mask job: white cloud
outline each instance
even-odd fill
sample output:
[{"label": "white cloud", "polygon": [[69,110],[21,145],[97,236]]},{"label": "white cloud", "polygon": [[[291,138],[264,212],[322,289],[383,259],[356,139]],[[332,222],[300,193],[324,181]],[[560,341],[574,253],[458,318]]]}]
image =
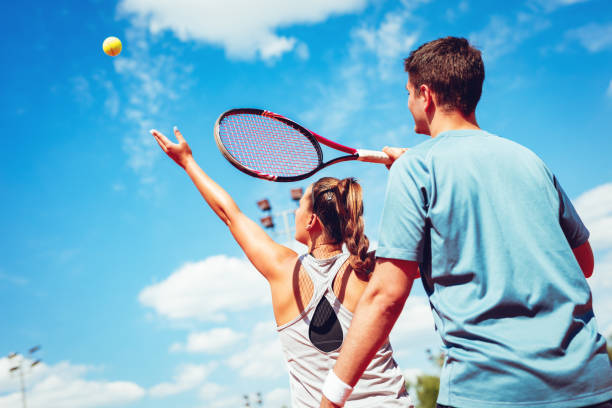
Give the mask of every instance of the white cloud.
[{"label": "white cloud", "polygon": [[216,400],[219,395],[227,390],[227,387],[214,383],[205,383],[200,389],[199,394],[200,398],[204,400]]},{"label": "white cloud", "polygon": [[[413,294],[408,299],[402,312],[391,332],[389,337],[394,353],[394,357],[399,364],[401,369],[405,369],[416,366],[421,367],[426,360],[427,352],[428,349],[436,349],[441,343],[438,333],[435,330],[432,314],[427,297]],[[416,286],[420,282],[415,282]]]},{"label": "white cloud", "polygon": [[378,28],[362,27],[354,31],[353,34],[358,41],[357,45],[376,55],[378,63],[378,68],[381,79],[386,80],[392,77],[393,73],[402,72],[402,57],[406,56],[414,45],[418,36],[416,33],[407,33],[404,27],[409,13],[388,13],[385,18]]},{"label": "white cloud", "polygon": [[264,406],[269,407],[278,407],[285,406],[289,407],[291,403],[290,390],[286,388],[277,388],[267,393],[264,397]]},{"label": "white cloud", "polygon": [[406,146],[406,136],[410,134],[412,127],[408,125],[402,125],[396,128],[387,130],[381,137],[381,140],[384,140],[387,146]]},{"label": "white cloud", "polygon": [[[596,271],[591,279],[587,279],[590,285],[593,293],[593,309],[596,319],[599,332],[607,338],[612,338],[612,316],[610,312],[612,309],[612,297],[610,294],[612,286],[611,283],[612,279],[608,279],[608,288],[597,286],[599,284],[594,282],[597,271]],[[608,275],[612,274],[612,269],[609,268],[612,266],[612,257],[610,257],[608,265],[608,269],[605,271],[601,271],[598,273],[607,273]]]},{"label": "white cloud", "polygon": [[310,53],[308,46],[304,43],[299,43],[296,47],[295,51],[297,55],[301,60],[305,60],[309,59]]},{"label": "white cloud", "polygon": [[301,44],[298,39],[278,34],[277,30],[299,24],[313,24],[322,22],[331,16],[361,11],[365,6],[368,0],[312,0],[307,2],[297,1],[262,0],[256,2],[247,0],[229,0],[221,3],[213,0],[200,1],[190,0],[122,0],[118,6],[118,14],[131,16],[137,20],[146,19],[149,29],[153,34],[168,30],[183,41],[192,40],[223,47],[228,57],[233,59],[246,60],[257,58],[268,60],[280,57],[285,53],[294,50]]},{"label": "white cloud", "polygon": [[590,23],[590,24],[574,29],[568,31],[565,35],[567,39],[576,40],[585,48],[590,52],[593,53],[607,49],[612,48],[612,23],[606,24]]},{"label": "white cloud", "polygon": [[[113,66],[117,76],[114,84],[105,75],[99,74],[93,78],[103,87],[106,94],[105,109],[113,116],[121,110],[121,119],[126,123],[122,146],[127,156],[127,165],[140,176],[141,183],[150,185],[142,193],[150,195],[154,188],[153,184],[155,180],[150,174],[156,159],[161,154],[161,150],[149,133],[149,129],[167,124],[179,94],[188,89],[193,83],[190,77],[193,66],[180,64],[173,55],[160,55],[152,56],[149,47],[154,43],[142,21],[135,20],[133,25],[125,33],[124,49],[121,55],[113,59]],[[118,90],[129,97],[124,100],[120,99]]]},{"label": "white cloud", "polygon": [[277,338],[272,340],[264,341],[253,343],[246,349],[234,355],[227,360],[229,366],[238,371],[241,377],[253,379],[262,378],[274,379],[287,375],[287,371],[284,362],[280,341]]},{"label": "white cloud", "polygon": [[515,50],[524,41],[536,33],[550,27],[550,22],[534,14],[522,13],[518,13],[513,21],[500,16],[492,16],[489,21],[489,24],[481,31],[469,34],[470,43],[481,50],[485,60],[492,61]]},{"label": "white cloud", "polygon": [[[601,332],[608,338],[612,338],[612,322]],[[610,310],[609,308],[608,310]]]},{"label": "white cloud", "polygon": [[71,79],[73,90],[74,96],[77,102],[85,106],[91,106],[94,100],[91,90],[90,83],[84,76],[78,76]]},{"label": "white cloud", "polygon": [[234,408],[241,407],[245,406],[245,400],[234,392],[229,392],[224,395],[213,400],[207,402],[203,408]]},{"label": "white cloud", "polygon": [[[416,337],[420,338],[424,336],[428,336],[437,337],[431,310],[427,297],[421,296],[409,296],[402,312],[390,334],[390,338],[394,349],[400,349],[404,345],[412,346]],[[418,280],[415,284],[419,284]]]},{"label": "white cloud", "polygon": [[551,12],[559,8],[589,1],[590,0],[532,0],[528,3],[534,6],[540,8],[547,12]]},{"label": "white cloud", "polygon": [[[374,27],[360,26],[351,30],[351,42],[348,46],[349,52],[345,60],[334,73],[332,81],[325,83],[309,84],[310,88],[316,89],[319,94],[315,97],[319,102],[309,110],[301,114],[300,118],[306,123],[315,123],[317,132],[323,135],[341,135],[343,130],[347,128],[357,114],[367,107],[371,109],[371,102],[368,98],[380,85],[380,81],[393,79],[401,77],[404,81],[403,59],[408,53],[418,37],[418,29],[413,29],[410,33],[403,28],[411,18],[413,9],[422,3],[422,1],[404,2],[404,8],[394,13],[388,13],[380,24]],[[373,55],[377,63],[372,63]]]},{"label": "white cloud", "polygon": [[213,383],[206,383],[200,388],[199,395],[200,398],[207,403],[202,407],[211,408],[233,408],[245,406],[245,401],[241,394],[234,389],[229,389],[228,387]]},{"label": "white cloud", "polygon": [[124,184],[120,182],[116,182],[118,183],[113,183],[111,187],[113,191],[117,192],[121,192],[126,190],[126,188]]},{"label": "white cloud", "polygon": [[227,361],[228,365],[232,368],[238,371],[239,375],[245,378],[277,378],[285,376],[287,372],[282,351],[281,346],[276,329],[276,324],[271,321],[258,323],[253,329],[249,339],[249,344],[241,351],[231,356]]},{"label": "white cloud", "polygon": [[[596,295],[594,301],[594,306],[600,301],[604,301],[604,299],[612,299],[610,293],[610,289],[612,289],[612,250],[609,250],[602,253],[595,253],[595,262],[593,274],[588,280],[589,284]],[[597,307],[603,311],[606,308]],[[608,317],[612,322],[612,315]],[[607,310],[612,310],[611,308]]]},{"label": "white cloud", "polygon": [[174,343],[171,348],[171,351],[185,351],[193,353],[203,353],[216,354],[225,351],[230,347],[236,344],[239,340],[243,338],[244,334],[236,332],[230,328],[215,328],[208,331],[189,334],[186,344]]},{"label": "white cloud", "polygon": [[[105,114],[113,119],[117,118],[124,123],[125,134],[122,140],[122,147],[127,156],[127,165],[138,174],[142,184],[153,184],[155,179],[150,176],[155,160],[160,154],[160,150],[148,131],[152,128],[168,122],[178,95],[193,85],[190,76],[193,66],[179,64],[173,54],[152,56],[149,47],[155,44],[142,21],[135,20],[133,25],[125,31],[123,53],[112,59],[113,75],[101,69],[88,77],[78,76],[71,80],[72,91],[77,102],[86,107],[103,105]],[[155,189],[150,185],[145,189],[140,191],[148,195]],[[105,98],[99,104],[97,98]]]},{"label": "white cloud", "polygon": [[256,306],[270,303],[269,289],[265,280],[247,260],[228,257],[223,255],[209,257],[201,262],[187,263],[174,272],[163,281],[144,288],[139,295],[139,299],[142,304],[153,308],[157,313],[170,319],[197,319],[203,321],[221,321],[226,319],[226,313],[250,309]]},{"label": "white cloud", "polygon": [[206,408],[233,408],[245,406],[245,403],[248,401],[250,405],[255,407],[259,406],[258,400],[262,400],[262,406],[279,408],[284,405],[290,407],[290,393],[288,389],[280,388],[275,389],[269,392],[264,396],[252,393],[250,394],[241,394],[231,390],[227,387],[214,383],[206,383],[201,387],[199,394],[200,398],[206,402]]},{"label": "white cloud", "polygon": [[[92,367],[80,365],[73,365],[67,362],[61,362],[53,366],[41,363],[34,367],[28,377],[28,404],[34,407],[57,408],[91,408],[117,406],[140,400],[146,394],[141,387],[131,382],[98,380],[94,381],[83,378],[88,372],[92,371]],[[7,395],[0,396],[0,408],[10,408],[20,406],[21,402],[21,396],[18,377],[9,375],[9,368],[13,366],[15,362],[3,357],[0,361],[0,392],[8,392]],[[25,359],[24,367],[29,366],[32,361]]]},{"label": "white cloud", "polygon": [[337,135],[350,122],[351,116],[360,111],[365,105],[367,94],[367,88],[366,79],[363,72],[364,68],[360,61],[353,64],[350,63],[346,65],[337,73],[337,77],[331,85],[322,83],[310,84],[319,91],[317,96],[318,102],[313,105],[312,109],[302,113],[299,117],[306,123],[318,123],[316,131],[323,135]]},{"label": "white cloud", "polygon": [[194,389],[201,385],[208,376],[216,367],[216,363],[214,362],[205,365],[197,365],[189,364],[183,365],[178,368],[178,374],[175,376],[173,381],[159,384],[154,386],[149,390],[149,394],[154,397],[164,397],[181,393]]},{"label": "white cloud", "polygon": [[459,15],[464,13],[468,11],[469,7],[469,3],[468,2],[464,0],[459,3],[455,8],[450,8],[446,10],[445,15],[446,20],[450,22],[454,22]]},{"label": "white cloud", "polygon": [[408,382],[407,386],[410,400],[410,404],[414,405],[414,401],[417,400],[416,395],[416,386],[418,377],[426,373],[423,370],[415,368],[403,370],[403,377]]},{"label": "white cloud", "polygon": [[595,265],[592,277],[587,280],[593,294],[593,308],[603,334],[612,326],[612,316],[609,312],[612,308],[612,296],[610,295],[612,287],[612,183],[607,183],[596,187],[584,193],[573,201],[577,211],[590,232],[589,241],[594,251]]},{"label": "white cloud", "polygon": [[111,115],[112,117],[116,117],[119,112],[120,106],[120,98],[118,92],[115,87],[112,81],[103,77],[99,74],[94,75],[94,79],[101,84],[104,89],[106,93],[106,98],[104,104],[105,109],[107,113]]},{"label": "white cloud", "polygon": [[14,285],[21,286],[27,285],[28,284],[28,280],[24,278],[17,276],[10,275],[6,274],[0,270],[0,281],[3,281],[8,282]]},{"label": "white cloud", "polygon": [[416,368],[409,368],[411,369],[407,369],[403,370],[403,375],[405,379],[405,380],[411,384],[416,384],[417,380],[418,377],[424,374],[424,371],[420,369]]},{"label": "white cloud", "polygon": [[584,193],[574,201],[574,205],[581,218],[591,233],[589,240],[592,247],[595,251],[600,250],[612,250],[612,183],[608,183],[599,186]]}]

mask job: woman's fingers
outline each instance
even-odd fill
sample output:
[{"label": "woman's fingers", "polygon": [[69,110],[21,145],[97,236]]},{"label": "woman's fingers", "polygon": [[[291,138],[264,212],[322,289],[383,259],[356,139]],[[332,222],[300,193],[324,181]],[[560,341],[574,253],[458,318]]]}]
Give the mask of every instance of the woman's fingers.
[{"label": "woman's fingers", "polygon": [[180,143],[186,142],[181,132],[179,131],[177,126],[173,126],[175,127],[173,128],[175,136],[179,142]]},{"label": "woman's fingers", "polygon": [[153,136],[164,152],[178,164],[184,168],[192,153],[187,143],[175,125],[174,129],[174,133],[179,142],[178,144],[173,142],[160,132],[154,129],[150,130],[150,132]]},{"label": "woman's fingers", "polygon": [[166,147],[167,147],[173,144],[174,143],[165,136],[165,135],[158,131],[154,129],[152,129],[151,132],[155,137],[160,139]]},{"label": "woman's fingers", "polygon": [[163,136],[162,134],[157,131],[153,129],[154,130],[150,130],[150,132],[153,136],[157,142],[164,152],[168,153],[168,149],[164,141],[160,136],[160,135]]}]

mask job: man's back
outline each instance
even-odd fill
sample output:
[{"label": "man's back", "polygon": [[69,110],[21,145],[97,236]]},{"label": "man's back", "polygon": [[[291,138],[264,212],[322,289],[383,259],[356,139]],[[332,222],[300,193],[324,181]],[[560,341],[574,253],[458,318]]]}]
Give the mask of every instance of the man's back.
[{"label": "man's back", "polygon": [[377,256],[420,261],[423,285],[429,294],[437,328],[447,348],[447,359],[442,375],[438,402],[445,405],[479,407],[518,405],[525,406],[583,406],[612,398],[612,372],[605,348],[605,340],[598,334],[591,306],[590,290],[571,250],[588,240],[588,234],[553,176],[537,156],[518,144],[481,131],[458,131],[443,133],[409,151],[394,164],[391,172]]}]

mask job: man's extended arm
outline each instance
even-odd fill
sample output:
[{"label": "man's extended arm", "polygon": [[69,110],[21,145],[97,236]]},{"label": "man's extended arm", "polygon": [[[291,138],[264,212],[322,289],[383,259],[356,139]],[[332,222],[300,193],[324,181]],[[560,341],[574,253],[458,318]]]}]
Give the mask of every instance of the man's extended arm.
[{"label": "man's extended arm", "polygon": [[[333,369],[338,378],[350,386],[354,386],[379,348],[383,345],[402,310],[405,302],[410,292],[414,279],[418,277],[418,266],[416,262],[391,259],[379,258],[371,279],[358,304],[350,327],[334,369]],[[339,407],[323,397],[321,407]]]}]

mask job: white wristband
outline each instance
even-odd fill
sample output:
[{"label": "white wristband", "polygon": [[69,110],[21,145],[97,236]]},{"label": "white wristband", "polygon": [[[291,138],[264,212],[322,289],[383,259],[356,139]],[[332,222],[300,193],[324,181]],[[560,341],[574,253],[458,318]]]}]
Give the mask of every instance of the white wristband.
[{"label": "white wristband", "polygon": [[322,389],[323,395],[331,402],[341,407],[343,407],[346,401],[354,388],[348,385],[338,378],[332,369],[328,373]]}]

